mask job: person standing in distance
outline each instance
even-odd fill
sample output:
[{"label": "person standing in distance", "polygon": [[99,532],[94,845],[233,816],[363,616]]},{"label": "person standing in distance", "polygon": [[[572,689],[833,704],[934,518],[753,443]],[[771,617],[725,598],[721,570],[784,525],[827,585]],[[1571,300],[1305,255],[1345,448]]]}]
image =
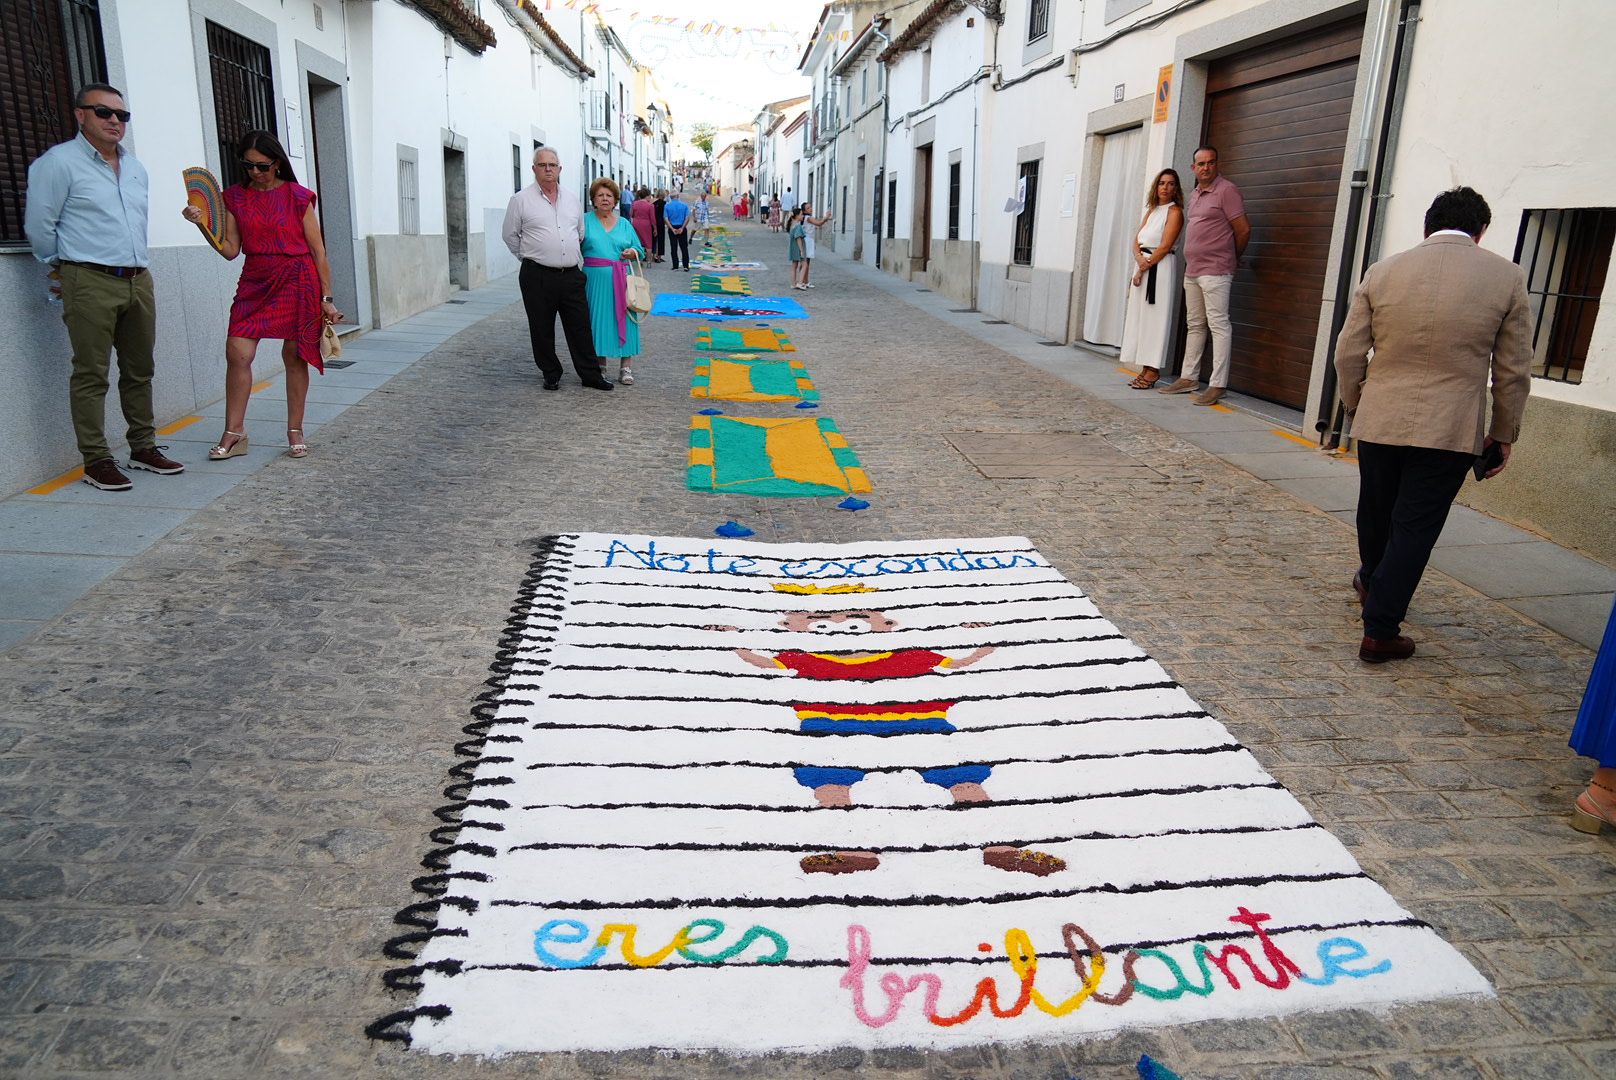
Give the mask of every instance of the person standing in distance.
[{"label": "person standing in distance", "polygon": [[664,208],[664,219],[666,224],[671,255],[670,270],[689,272],[689,242],[690,225],[693,214],[691,208],[683,202],[681,192],[676,189],[669,194],[669,199]]},{"label": "person standing in distance", "polygon": [[117,349],[120,405],[128,427],[129,467],[167,475],[184,472],[184,465],[167,457],[156,443],[152,382],[155,370],[156,303],[148,255],[148,175],[143,165],[121,144],[131,118],[119,89],[104,83],[91,83],[77,92],[74,111],[79,135],[46,151],[29,166],[24,229],[36,259],[55,267],[60,278],[64,320],[72,350],[72,371],[69,381],[70,411],[84,468],[84,482],[103,491],[124,491],[134,486],[111,455],[104,429],[111,351]]},{"label": "person standing in distance", "polygon": [[1179,379],[1157,391],[1164,394],[1184,394],[1196,391],[1201,360],[1209,331],[1212,340],[1213,362],[1207,389],[1192,400],[1195,405],[1213,406],[1226,394],[1232,350],[1232,327],[1229,314],[1233,277],[1252,234],[1240,191],[1230,180],[1219,175],[1218,151],[1212,146],[1200,146],[1192,157],[1196,184],[1191,193],[1186,218],[1184,288],[1187,329],[1183,368]]},{"label": "person standing in distance", "polygon": [[555,149],[543,146],[534,152],[532,168],[536,182],[511,197],[502,227],[502,237],[508,249],[520,260],[519,285],[530,327],[532,351],[546,390],[558,390],[563,369],[555,350],[555,320],[559,314],[575,372],[586,387],[611,391],[612,383],[604,378],[594,349],[582,267],[583,209],[580,199],[559,186],[562,167]]},{"label": "person standing in distance", "polygon": [[1481,194],[1465,186],[1439,194],[1425,214],[1423,243],[1375,264],[1364,276],[1337,341],[1336,366],[1342,404],[1353,420],[1360,470],[1357,530],[1361,566],[1352,581],[1364,609],[1360,660],[1374,664],[1412,656],[1416,643],[1399,633],[1411,599],[1464,478],[1485,449],[1497,459],[1483,475],[1494,476],[1506,467],[1530,391],[1533,356],[1531,319],[1524,275],[1517,264],[1477,246],[1490,222],[1490,209]]}]

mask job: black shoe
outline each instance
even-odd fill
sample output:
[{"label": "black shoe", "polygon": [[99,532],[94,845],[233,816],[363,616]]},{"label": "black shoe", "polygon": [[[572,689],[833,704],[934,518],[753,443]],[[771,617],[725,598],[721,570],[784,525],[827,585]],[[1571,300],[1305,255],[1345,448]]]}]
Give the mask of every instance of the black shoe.
[{"label": "black shoe", "polygon": [[543,383],[543,388],[548,391],[555,391],[559,389],[559,380],[545,379]]},{"label": "black shoe", "polygon": [[613,383],[603,377],[597,381],[582,381],[585,387],[606,391],[610,391],[614,389]]},{"label": "black shoe", "polygon": [[1406,636],[1400,636],[1390,639],[1379,639],[1366,635],[1361,641],[1359,659],[1368,663],[1377,664],[1395,660],[1407,659],[1415,653],[1416,643]]}]

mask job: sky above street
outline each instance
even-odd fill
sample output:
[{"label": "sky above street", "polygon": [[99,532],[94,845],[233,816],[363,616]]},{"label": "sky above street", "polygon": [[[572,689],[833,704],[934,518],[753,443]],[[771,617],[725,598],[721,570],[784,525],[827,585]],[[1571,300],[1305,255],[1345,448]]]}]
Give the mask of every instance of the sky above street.
[{"label": "sky above street", "polygon": [[[651,68],[667,97],[681,137],[693,122],[706,121],[721,126],[750,122],[763,103],[808,93],[809,83],[795,69],[823,7],[820,0],[611,0],[600,4],[601,14],[623,39],[635,59]],[[710,25],[718,32],[701,32]]]}]

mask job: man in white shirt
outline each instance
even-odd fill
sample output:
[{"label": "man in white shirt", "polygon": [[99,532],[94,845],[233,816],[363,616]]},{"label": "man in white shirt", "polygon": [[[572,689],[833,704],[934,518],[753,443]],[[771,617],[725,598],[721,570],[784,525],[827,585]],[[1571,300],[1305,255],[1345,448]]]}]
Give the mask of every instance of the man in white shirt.
[{"label": "man in white shirt", "polygon": [[548,146],[535,151],[532,168],[536,182],[511,197],[502,227],[502,237],[509,250],[520,260],[519,283],[529,323],[533,354],[547,390],[558,390],[563,369],[555,350],[555,320],[559,313],[574,368],[584,386],[609,391],[614,385],[604,377],[593,343],[581,248],[584,231],[583,207],[576,195],[559,187],[561,168],[557,152]]}]

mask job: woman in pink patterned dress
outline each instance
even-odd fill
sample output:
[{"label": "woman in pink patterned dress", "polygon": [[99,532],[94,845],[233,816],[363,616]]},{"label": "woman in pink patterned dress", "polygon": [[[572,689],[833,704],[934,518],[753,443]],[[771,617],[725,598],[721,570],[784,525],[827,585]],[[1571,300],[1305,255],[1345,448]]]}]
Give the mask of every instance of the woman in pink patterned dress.
[{"label": "woman in pink patterned dress", "polygon": [[[268,131],[250,131],[237,144],[246,179],[222,192],[227,213],[221,254],[229,260],[244,252],[246,259],[230,314],[227,343],[225,433],[208,452],[209,460],[223,460],[248,453],[245,415],[253,381],[253,367],[259,339],[281,339],[287,403],[289,457],[304,457],[308,451],[302,427],[310,368],[324,372],[318,343],[325,323],[341,321],[331,293],[331,277],[312,191],[298,184],[280,142]],[[202,228],[202,211],[189,205],[182,215]]]}]

